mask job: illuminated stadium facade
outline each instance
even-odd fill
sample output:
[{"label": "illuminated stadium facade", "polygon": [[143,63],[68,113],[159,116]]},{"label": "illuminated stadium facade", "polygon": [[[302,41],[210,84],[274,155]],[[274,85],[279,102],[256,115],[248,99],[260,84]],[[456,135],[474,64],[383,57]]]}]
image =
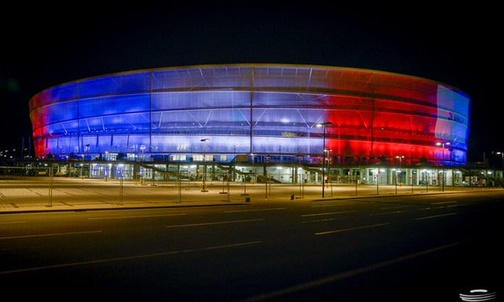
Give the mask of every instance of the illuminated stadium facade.
[{"label": "illuminated stadium facade", "polygon": [[[218,166],[236,169],[237,165],[296,165],[307,170],[327,164],[328,175],[332,175],[331,169],[336,169],[339,175],[356,174],[363,182],[368,174],[370,182],[374,173],[364,170],[380,166],[403,166],[457,167],[466,165],[468,146],[470,98],[462,91],[449,85],[422,78],[373,70],[324,66],[261,64],[233,64],[229,65],[208,65],[140,70],[106,75],[78,80],[44,90],[30,100],[29,107],[33,130],[33,142],[37,157],[72,158],[101,162],[142,162],[141,170],[147,163],[164,167],[173,164],[198,163],[205,165],[210,162]],[[90,167],[89,174],[97,176],[114,172]],[[415,171],[409,171],[410,182],[420,183]],[[300,181],[296,175],[289,176],[290,181]],[[343,172],[343,167],[353,170]]]}]

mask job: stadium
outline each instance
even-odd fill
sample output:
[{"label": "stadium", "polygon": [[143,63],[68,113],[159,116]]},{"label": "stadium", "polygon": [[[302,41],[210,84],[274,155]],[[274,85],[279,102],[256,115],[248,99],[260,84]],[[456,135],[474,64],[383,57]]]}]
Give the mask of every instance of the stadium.
[{"label": "stadium", "polygon": [[440,183],[440,175],[447,175],[441,181],[453,184],[462,182],[462,176],[457,174],[457,168],[466,165],[468,146],[470,97],[456,87],[423,78],[375,70],[327,66],[266,64],[231,64],[188,66],[128,71],[77,80],[49,88],[33,96],[29,103],[30,118],[32,123],[34,152],[38,158],[81,163],[58,168],[58,173],[80,173],[90,177],[113,177],[166,179],[173,177],[209,180],[227,178],[233,181],[273,181],[287,183],[332,181],[337,182],[387,183],[398,182],[416,185]]}]

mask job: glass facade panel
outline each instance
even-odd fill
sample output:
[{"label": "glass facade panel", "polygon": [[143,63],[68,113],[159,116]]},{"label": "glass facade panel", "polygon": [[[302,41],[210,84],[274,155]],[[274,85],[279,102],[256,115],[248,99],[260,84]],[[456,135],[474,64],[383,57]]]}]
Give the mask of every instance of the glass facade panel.
[{"label": "glass facade panel", "polygon": [[[239,154],[250,153],[287,161],[297,156],[319,160],[324,145],[339,162],[374,163],[404,154],[411,165],[424,160],[453,165],[464,165],[466,161],[470,98],[457,88],[425,79],[373,70],[320,66],[266,64],[243,64],[239,65],[216,65],[167,68],[126,72],[85,79],[50,88],[32,97],[29,104],[36,155],[42,157],[52,154],[67,155],[73,153],[84,153],[92,157],[105,152],[126,153],[134,158],[141,152],[143,158],[191,158],[192,153],[211,152],[215,158],[231,161]],[[441,148],[435,144],[440,141],[450,142],[450,159],[443,158]],[[316,125],[325,122],[332,123],[324,128]]]}]

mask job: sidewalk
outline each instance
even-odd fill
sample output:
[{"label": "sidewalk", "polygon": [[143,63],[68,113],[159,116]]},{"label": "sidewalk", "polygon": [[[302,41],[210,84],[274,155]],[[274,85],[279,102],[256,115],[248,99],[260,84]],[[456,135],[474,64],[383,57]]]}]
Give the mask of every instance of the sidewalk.
[{"label": "sidewalk", "polygon": [[318,184],[297,185],[281,184],[263,184],[223,183],[215,182],[205,184],[205,191],[199,183],[179,183],[175,182],[155,183],[141,183],[134,181],[127,181],[95,179],[75,179],[61,178],[57,179],[41,178],[24,178],[22,179],[0,179],[0,214],[13,213],[63,211],[110,210],[140,208],[157,208],[180,207],[247,205],[263,202],[307,202],[340,199],[380,197],[390,197],[402,195],[434,194],[460,192],[480,192],[484,190],[502,190],[502,188],[439,187],[379,185],[329,185],[324,188],[324,197],[322,197],[322,187]]}]

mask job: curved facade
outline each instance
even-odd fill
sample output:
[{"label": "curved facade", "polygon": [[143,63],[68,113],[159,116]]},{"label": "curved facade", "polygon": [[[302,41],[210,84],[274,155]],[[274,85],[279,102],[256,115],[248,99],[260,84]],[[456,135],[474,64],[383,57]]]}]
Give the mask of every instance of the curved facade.
[{"label": "curved facade", "polygon": [[231,162],[239,158],[245,158],[254,162],[288,162],[319,163],[325,146],[327,158],[334,164],[372,164],[385,161],[393,162],[402,161],[402,165],[413,165],[425,162],[450,166],[465,166],[468,144],[470,99],[463,91],[445,84],[418,77],[372,70],[323,66],[265,64],[233,64],[229,65],[206,65],[142,70],[112,74],[78,80],[44,90],[30,99],[29,106],[36,155],[41,158],[50,155],[114,159],[118,156],[153,161],[175,161],[209,160],[220,162]]}]

